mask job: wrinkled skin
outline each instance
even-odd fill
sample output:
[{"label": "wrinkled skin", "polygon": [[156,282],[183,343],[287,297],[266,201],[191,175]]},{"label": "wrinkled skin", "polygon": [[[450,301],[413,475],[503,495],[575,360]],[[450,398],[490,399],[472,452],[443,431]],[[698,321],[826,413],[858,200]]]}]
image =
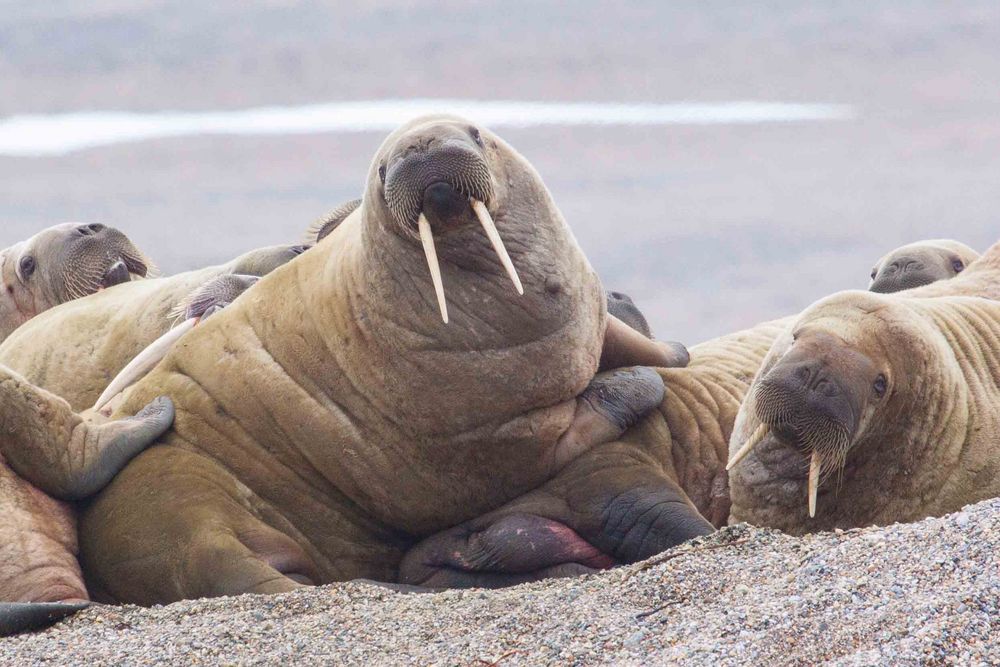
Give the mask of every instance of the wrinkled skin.
[{"label": "wrinkled skin", "polygon": [[[964,505],[1000,494],[1000,423],[996,409],[1000,396],[995,377],[1000,376],[1000,302],[1000,243],[957,278],[891,296],[848,292],[825,299],[807,310],[773,346],[738,417],[730,449],[733,454],[763,422],[768,433],[730,473],[734,520],[776,527],[794,533],[914,520],[958,510]],[[808,515],[808,469],[814,452],[820,470],[815,518]]]},{"label": "wrinkled skin", "polygon": [[[86,511],[80,535],[87,576],[104,598],[148,604],[198,596],[291,590],[305,584],[359,578],[395,581],[402,554],[420,538],[501,507],[560,478],[563,469],[600,440],[612,440],[639,417],[635,405],[649,409],[662,400],[662,383],[640,368],[597,374],[606,340],[615,339],[615,360],[634,354],[665,364],[677,363],[676,349],[653,343],[606,314],[602,289],[533,168],[499,138],[456,118],[418,120],[389,136],[374,159],[362,206],[310,252],[262,279],[240,299],[199,326],[124,398],[125,412],[152,394],[167,393],[178,407],[175,427],[159,443],[134,459]],[[657,465],[619,467],[607,459],[608,470],[579,481],[604,501],[567,518],[566,528],[612,552],[623,536],[602,526],[600,512],[618,512],[625,528],[630,521],[650,523],[647,550],[669,545],[677,534],[673,520],[711,529],[686,502],[661,508],[654,501],[675,487]],[[460,188],[486,204],[525,287],[518,296]],[[415,224],[422,212],[431,224],[451,318],[442,323]],[[637,486],[651,511],[641,518],[632,514]],[[634,545],[617,554],[623,559],[644,552]],[[586,491],[570,481],[559,493]]]},{"label": "wrinkled skin", "polygon": [[[774,340],[789,325],[789,319],[766,323],[692,347],[690,363],[686,368],[657,369],[666,389],[659,407],[614,441],[596,446],[573,462],[552,482],[494,512],[426,538],[407,553],[401,566],[400,582],[433,587],[493,587],[510,585],[546,576],[574,576],[648,556],[672,544],[725,525],[730,513],[728,478],[725,468],[731,428],[749,384]],[[600,494],[601,484],[592,480],[602,476],[632,479],[633,487],[614,500]],[[618,527],[617,539],[610,541],[586,522],[596,516]],[[656,478],[656,493],[648,492],[642,482]],[[684,516],[666,519],[674,509]],[[699,512],[697,518],[686,511],[691,506]],[[663,509],[659,512],[649,511],[651,506]]]},{"label": "wrinkled skin", "polygon": [[[617,441],[594,448],[569,468],[588,475],[587,464],[601,456],[618,456],[622,462],[654,461],[675,485],[670,495],[662,498],[664,503],[690,502],[715,528],[726,524],[730,517],[729,475],[725,469],[734,421],[750,385],[772,345],[788,338],[788,330],[797,318],[788,317],[698,345],[691,349],[691,363],[687,368],[659,370],[667,389],[661,406]],[[573,503],[563,506],[541,502],[542,491],[536,499],[522,499],[505,508],[426,538],[405,556],[401,570],[402,582],[438,587],[461,586],[493,587],[514,584],[541,576],[570,576],[619,563],[582,539],[579,534],[553,528],[552,519],[564,520],[551,509],[572,513]],[[988,258],[947,289],[957,293],[987,293],[1000,288],[1000,277]],[[647,321],[628,294],[608,292],[608,311],[649,337]],[[942,285],[923,288],[924,295],[932,296]],[[589,500],[562,492],[579,503]],[[989,255],[1000,261],[1000,250]]]},{"label": "wrinkled skin", "polygon": [[872,270],[869,291],[883,293],[891,293],[926,285],[942,280],[950,279],[961,273],[979,257],[978,253],[964,244],[953,240],[930,240],[910,244],[897,249],[881,258]]},{"label": "wrinkled skin", "polygon": [[133,279],[145,277],[152,268],[151,262],[125,235],[116,229],[99,224],[65,223],[49,228],[22,242],[0,251],[0,343],[18,327],[37,315],[58,305]]},{"label": "wrinkled skin", "polygon": [[[129,361],[131,355],[170,326],[169,314],[186,293],[209,278],[233,271],[266,271],[302,253],[302,247],[290,246],[253,251],[222,267],[167,278],[128,282],[52,308],[21,327],[0,346],[0,375],[0,507],[5,518],[0,537],[0,635],[40,626],[74,611],[90,598],[77,560],[76,510],[72,502],[95,494],[131,458],[169,427],[173,418],[173,405],[166,399],[153,400],[134,417],[112,420],[85,410],[103,388],[103,383]],[[51,388],[69,400],[47,392]]]},{"label": "wrinkled skin", "polygon": [[185,305],[192,293],[223,274],[262,275],[300,255],[305,250],[304,246],[275,246],[249,252],[226,264],[164,277],[130,282],[62,305],[46,312],[21,327],[0,345],[0,362],[21,374],[31,382],[65,399],[77,411],[90,408],[114,376],[137,354],[169,329],[176,318],[178,306]]}]

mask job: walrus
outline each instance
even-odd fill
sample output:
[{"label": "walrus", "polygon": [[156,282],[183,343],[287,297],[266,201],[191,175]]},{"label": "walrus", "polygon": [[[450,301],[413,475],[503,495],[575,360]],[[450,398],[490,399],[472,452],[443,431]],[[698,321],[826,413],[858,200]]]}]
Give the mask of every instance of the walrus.
[{"label": "walrus", "polygon": [[[245,273],[264,273],[302,253],[306,248],[296,245],[254,250],[223,266],[176,276],[110,286],[96,294],[54,307],[20,328],[0,346],[3,362],[30,371],[34,367],[34,380],[65,391],[75,405],[33,384],[13,370],[0,365],[0,508],[5,518],[0,539],[0,636],[40,626],[85,606],[89,597],[77,559],[76,509],[72,503],[94,494],[135,454],[172,424],[173,408],[168,398],[158,398],[131,417],[112,421],[93,411],[79,412],[95,399],[106,379],[127,363],[130,355],[170,326],[169,312],[193,285],[202,300],[188,306],[205,310],[223,304],[234,295],[225,289],[227,279],[247,280]],[[104,228],[87,230],[97,235]]]},{"label": "walrus", "polygon": [[739,414],[730,445],[733,520],[771,526],[793,533],[917,519],[957,510],[963,505],[1000,494],[996,473],[1000,463],[995,419],[997,362],[991,351],[997,348],[1000,292],[1000,242],[957,277],[892,295],[846,292],[822,300],[799,316],[789,331],[776,339]]},{"label": "walrus", "polygon": [[979,257],[979,253],[961,242],[951,240],[941,239],[917,242],[900,247],[879,259],[872,270],[869,290],[875,292],[890,293],[922,286],[941,280],[952,278],[962,272]]},{"label": "walrus", "polygon": [[27,240],[0,251],[0,341],[4,340],[18,327],[39,314],[53,307],[135,278],[144,278],[155,268],[148,258],[120,230],[97,223],[63,223],[46,229]]},{"label": "walrus", "polygon": [[[442,116],[415,120],[389,135],[373,159],[361,206],[314,248],[263,278],[236,301],[188,333],[153,370],[127,391],[116,415],[126,414],[150,396],[169,395],[177,411],[173,429],[127,465],[84,511],[81,527],[81,557],[93,591],[103,599],[149,604],[191,597],[290,591],[303,585],[357,577],[394,582],[402,553],[422,537],[484,513],[558,476],[563,466],[595,443],[613,438],[662,397],[663,381],[643,365],[669,366],[686,360],[679,347],[653,342],[606,313],[602,287],[535,170],[496,135],[459,118]],[[648,539],[629,548],[639,557],[711,528],[690,506],[663,506],[670,480],[653,469],[641,478],[596,479],[595,493],[607,501],[580,514],[586,521],[561,533],[568,544],[602,533],[607,541],[622,540],[621,528],[648,526]]]}]

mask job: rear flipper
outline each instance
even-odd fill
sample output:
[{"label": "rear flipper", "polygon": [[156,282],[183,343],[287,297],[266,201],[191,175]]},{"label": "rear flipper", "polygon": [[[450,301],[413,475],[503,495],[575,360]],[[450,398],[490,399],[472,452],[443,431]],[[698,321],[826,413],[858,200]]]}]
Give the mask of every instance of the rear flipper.
[{"label": "rear flipper", "polygon": [[651,455],[624,441],[594,448],[566,466],[553,480],[494,512],[424,539],[405,555],[399,569],[399,583],[440,587],[497,587],[553,576],[569,576],[645,559],[689,539],[715,530],[696,510],[681,488],[671,479]]},{"label": "rear flipper", "polygon": [[169,398],[158,397],[133,417],[110,422],[92,414],[86,418],[74,412],[65,400],[33,385],[8,369],[0,368],[0,452],[19,475],[50,495],[65,500],[78,500],[92,495],[104,487],[124,465],[172,426],[175,410]]},{"label": "rear flipper", "polygon": [[11,603],[7,602],[0,603],[0,637],[12,636],[20,633],[47,627],[64,618],[88,607],[91,603],[82,601],[78,602]]}]

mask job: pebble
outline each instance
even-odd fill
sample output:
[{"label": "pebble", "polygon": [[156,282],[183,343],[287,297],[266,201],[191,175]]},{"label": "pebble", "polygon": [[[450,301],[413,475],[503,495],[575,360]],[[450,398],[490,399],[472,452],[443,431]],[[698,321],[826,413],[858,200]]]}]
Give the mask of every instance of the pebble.
[{"label": "pebble", "polygon": [[270,665],[380,664],[483,665],[587,664],[796,665],[998,664],[1000,649],[1000,498],[965,508],[950,517],[908,524],[793,537],[740,524],[678,547],[676,557],[645,568],[635,565],[585,577],[551,580],[494,591],[449,591],[432,594],[399,594],[361,582],[342,583],[275,596],[250,596],[186,601],[160,607],[94,607],[43,632],[0,640],[0,665],[144,665],[183,664]]}]

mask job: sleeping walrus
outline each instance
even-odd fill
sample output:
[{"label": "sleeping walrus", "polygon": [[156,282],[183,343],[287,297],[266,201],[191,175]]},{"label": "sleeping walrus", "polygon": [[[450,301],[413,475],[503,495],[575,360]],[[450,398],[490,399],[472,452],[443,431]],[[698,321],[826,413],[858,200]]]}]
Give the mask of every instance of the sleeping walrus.
[{"label": "sleeping walrus", "polygon": [[119,230],[100,224],[64,223],[46,229],[27,240],[0,251],[0,341],[4,340],[19,326],[42,312],[61,304],[138,277],[146,277],[153,267],[143,253]]},{"label": "sleeping walrus", "polygon": [[875,265],[871,273],[870,291],[888,293],[914,288],[954,277],[963,271],[979,257],[978,253],[963,243],[952,240],[941,239],[917,242],[903,246],[882,257]]},{"label": "sleeping walrus", "polygon": [[[83,563],[98,593],[106,599],[151,603],[201,596],[286,591],[307,584],[361,577],[394,581],[403,552],[424,536],[501,506],[558,476],[565,465],[598,442],[611,439],[661,400],[664,384],[654,372],[632,368],[594,374],[626,363],[670,366],[687,360],[683,348],[654,343],[606,314],[602,288],[537,174],[523,158],[493,134],[452,116],[416,120],[390,135],[373,160],[362,206],[312,250],[262,279],[237,301],[190,332],[157,367],[126,392],[120,414],[160,394],[170,395],[178,412],[173,430],[130,463],[85,511],[81,527]],[[567,525],[550,522],[527,527],[558,541],[557,550],[591,540],[611,546],[640,530],[647,539],[629,539],[620,556],[637,559],[712,528],[689,504],[672,504],[673,486],[652,466],[636,475],[614,473],[587,481],[592,502]]]}]

